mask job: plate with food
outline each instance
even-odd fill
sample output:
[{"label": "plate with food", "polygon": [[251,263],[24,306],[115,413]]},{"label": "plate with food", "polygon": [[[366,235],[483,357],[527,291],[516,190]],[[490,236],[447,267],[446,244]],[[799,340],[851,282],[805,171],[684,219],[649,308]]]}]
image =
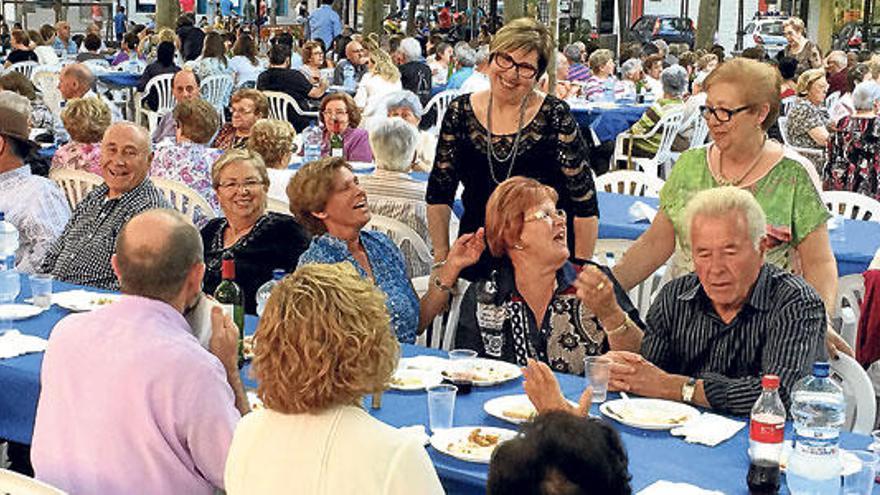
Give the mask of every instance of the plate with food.
[{"label": "plate with food", "polygon": [[410,391],[423,390],[428,387],[437,385],[441,383],[443,379],[440,373],[434,371],[414,369],[398,369],[392,377],[390,383],[390,387],[397,390]]},{"label": "plate with food", "polygon": [[[500,419],[506,421],[516,424],[521,424],[531,420],[535,416],[537,415],[537,411],[526,394],[516,394],[497,397],[484,403],[483,409],[490,415]],[[577,407],[576,402],[568,401],[572,406]]]},{"label": "plate with food", "polygon": [[[481,358],[473,360],[470,367],[469,376],[474,386],[490,386],[516,379],[522,375],[520,367],[511,363],[490,359]],[[443,372],[444,376],[452,378],[453,373],[458,379],[467,378],[463,377],[460,369],[453,370],[451,366]],[[457,362],[455,366],[461,366]]]},{"label": "plate with food", "polygon": [[497,446],[504,442],[513,438],[517,435],[515,431],[503,428],[487,427],[476,427],[470,426],[452,428],[435,432],[430,440],[431,445],[440,452],[465,461],[480,463],[489,463],[492,454]]},{"label": "plate with food", "polygon": [[254,357],[254,335],[246,335],[242,340],[243,358],[248,361],[252,360]]},{"label": "plate with food", "polygon": [[0,307],[0,320],[6,319],[7,320],[20,320],[29,318],[38,315],[44,311],[44,309],[35,305],[29,304],[2,304]]},{"label": "plate with food", "polygon": [[689,405],[668,400],[645,398],[632,398],[627,400],[621,399],[604,402],[599,408],[603,414],[624,424],[637,428],[652,430],[665,430],[680,426],[700,415],[700,411]]},{"label": "plate with food", "polygon": [[117,294],[94,292],[80,289],[78,290],[65,291],[52,294],[52,302],[63,308],[77,312],[85,312],[95,310],[118,301],[122,296]]}]

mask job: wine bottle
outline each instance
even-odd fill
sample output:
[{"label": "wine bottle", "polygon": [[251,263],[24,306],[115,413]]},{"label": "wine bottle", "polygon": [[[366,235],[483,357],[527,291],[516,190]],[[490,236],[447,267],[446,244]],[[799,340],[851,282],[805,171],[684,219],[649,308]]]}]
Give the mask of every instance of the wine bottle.
[{"label": "wine bottle", "polygon": [[235,263],[233,257],[228,253],[223,255],[221,270],[222,281],[217,287],[214,292],[214,297],[221,306],[225,315],[230,316],[237,327],[239,331],[238,354],[238,367],[241,368],[244,364],[243,346],[244,330],[244,294],[240,286],[234,281],[235,277]]},{"label": "wine bottle", "polygon": [[343,158],[343,139],[341,133],[333,133],[330,138],[330,146],[331,150],[330,157],[336,157]]}]

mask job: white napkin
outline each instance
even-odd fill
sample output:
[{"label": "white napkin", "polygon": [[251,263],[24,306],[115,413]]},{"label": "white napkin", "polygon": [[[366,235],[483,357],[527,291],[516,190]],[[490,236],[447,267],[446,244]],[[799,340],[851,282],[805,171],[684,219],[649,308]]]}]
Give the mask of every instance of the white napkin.
[{"label": "white napkin", "polygon": [[684,425],[671,429],[670,434],[677,436],[685,436],[684,440],[689,443],[698,443],[713,447],[735,435],[741,429],[745,426],[745,422],[737,421],[719,415],[708,413],[704,413],[699,416],[689,421]]},{"label": "white napkin", "polygon": [[48,341],[45,339],[35,336],[21,334],[18,330],[9,330],[0,335],[0,359],[11,358],[30,353],[41,352],[45,351]]},{"label": "white napkin", "polygon": [[628,211],[630,216],[633,217],[636,222],[643,220],[648,220],[648,222],[652,222],[658,211],[642,201],[635,201],[630,207]]},{"label": "white napkin", "polygon": [[717,491],[706,490],[696,486],[685,483],[675,483],[663,480],[659,480],[640,491],[637,495],[723,495],[723,492]]},{"label": "white napkin", "polygon": [[832,215],[826,222],[828,231],[832,231],[837,229],[843,226],[844,222],[844,217],[840,215]]},{"label": "white napkin", "polygon": [[409,426],[405,426],[398,428],[399,431],[413,438],[418,440],[422,445],[428,445],[430,441],[430,438],[426,430],[424,425],[413,425]]}]

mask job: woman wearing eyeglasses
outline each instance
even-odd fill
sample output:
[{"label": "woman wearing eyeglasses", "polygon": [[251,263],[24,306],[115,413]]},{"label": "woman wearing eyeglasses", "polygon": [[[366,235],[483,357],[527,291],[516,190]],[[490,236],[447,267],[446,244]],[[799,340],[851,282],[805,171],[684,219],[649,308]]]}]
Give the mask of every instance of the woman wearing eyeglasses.
[{"label": "woman wearing eyeglasses", "polygon": [[[689,199],[700,190],[729,185],[749,190],[761,205],[767,217],[768,228],[763,243],[766,261],[801,274],[823,298],[829,313],[834,311],[837,282],[837,268],[830,246],[826,222],[830,215],[819,197],[817,174],[811,163],[797,153],[775,141],[767,139],[766,130],[775,122],[780,106],[779,96],[781,83],[778,71],[766,64],[745,58],[735,58],[722,64],[705,79],[706,103],[700,109],[708,125],[712,144],[684,152],[676,163],[660,194],[660,210],[649,228],[633,245],[614,268],[614,274],[626,291],[642,282],[673,255],[672,263],[668,269],[673,277],[693,271],[692,255],[687,248],[682,213]],[[828,348],[852,352],[844,341],[829,327],[827,337]]]},{"label": "woman wearing eyeglasses", "polygon": [[[462,198],[464,209],[458,234],[474,232],[484,225],[486,203],[497,186],[510,177],[521,176],[533,178],[555,190],[559,197],[559,207],[567,212],[567,229],[575,234],[569,237],[569,250],[576,258],[591,259],[598,228],[598,206],[588,158],[587,145],[566,103],[553,96],[538,92],[537,81],[547,68],[553,49],[552,37],[546,28],[533,19],[521,18],[507,24],[495,35],[490,46],[490,60],[487,70],[491,89],[460,96],[451,102],[442,123],[435,160],[427,188],[428,217],[435,262],[446,259],[449,243],[449,218],[459,185],[463,186]],[[490,257],[485,253],[479,264],[462,274],[471,280],[488,276],[491,268]]]},{"label": "woman wearing eyeglasses", "polygon": [[269,179],[266,167],[260,155],[248,150],[233,150],[225,153],[214,164],[211,171],[212,184],[224,216],[210,220],[201,230],[206,269],[203,281],[205,293],[212,294],[221,281],[221,260],[227,252],[235,259],[235,280],[243,290],[245,297],[245,313],[256,314],[256,292],[261,285],[272,279],[272,269],[282,269],[289,273],[295,269],[300,256],[308,248],[309,236],[292,216],[266,211],[266,198],[269,187]]},{"label": "woman wearing eyeglasses", "polygon": [[321,102],[319,115],[323,130],[322,156],[331,156],[331,150],[330,140],[334,134],[342,136],[343,152],[342,158],[347,161],[362,162],[371,162],[373,158],[367,130],[358,127],[361,121],[361,112],[353,99],[348,94],[339,92],[327,95]]},{"label": "woman wearing eyeglasses", "polygon": [[231,104],[232,116],[231,121],[221,126],[213,142],[213,147],[224,150],[237,149],[245,149],[253,125],[260,119],[268,117],[269,107],[268,100],[261,91],[253,89],[242,89],[235,92],[231,98]]},{"label": "woman wearing eyeglasses", "polygon": [[528,358],[542,361],[558,372],[583,374],[585,356],[600,355],[610,350],[639,350],[642,333],[638,312],[608,269],[591,262],[578,266],[569,262],[565,211],[557,209],[557,193],[551,188],[526,177],[513,177],[501,183],[491,195],[487,204],[485,238],[491,254],[503,260],[490,276],[470,285],[463,299],[455,347],[476,350],[479,355],[526,366]]}]

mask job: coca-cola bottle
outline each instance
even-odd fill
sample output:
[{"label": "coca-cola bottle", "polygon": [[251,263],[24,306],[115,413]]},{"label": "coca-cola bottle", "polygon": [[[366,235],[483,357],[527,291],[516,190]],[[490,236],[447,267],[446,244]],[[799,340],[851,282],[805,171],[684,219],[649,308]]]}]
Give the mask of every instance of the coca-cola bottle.
[{"label": "coca-cola bottle", "polygon": [[778,391],[780,380],[777,375],[764,375],[761,382],[763,390],[751,411],[749,437],[749,449],[750,465],[747,478],[749,493],[753,495],[764,495],[777,494],[780,486],[780,469],[779,460],[783,446],[786,412]]}]

